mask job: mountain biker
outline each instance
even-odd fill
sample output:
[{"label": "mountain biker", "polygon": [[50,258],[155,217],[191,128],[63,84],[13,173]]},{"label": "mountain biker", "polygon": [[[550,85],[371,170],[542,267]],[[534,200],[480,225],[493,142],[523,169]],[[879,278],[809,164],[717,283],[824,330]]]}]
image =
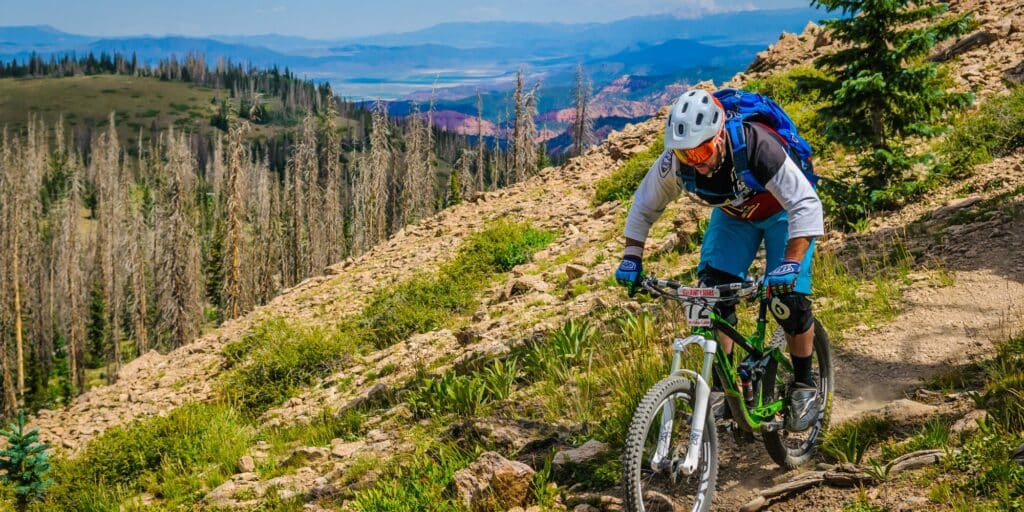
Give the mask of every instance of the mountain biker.
[{"label": "mountain biker", "polygon": [[[742,281],[763,239],[766,247],[766,268],[772,269],[765,278],[769,309],[785,332],[796,378],[789,388],[790,408],[786,415],[786,429],[796,432],[807,430],[818,414],[817,388],[812,371],[814,320],[808,295],[811,291],[811,263],[815,238],[824,234],[822,205],[814,189],[772,128],[754,121],[742,121],[750,174],[766,191],[756,192],[738,178],[733,164],[731,135],[725,128],[726,114],[719,100],[704,90],[694,89],[683,93],[672,107],[665,130],[665,150],[651,167],[637,189],[626,221],[624,256],[615,274],[616,280],[634,294],[642,275],[642,255],[648,232],[668,204],[679,196],[686,178],[696,183],[696,197],[713,209],[701,249],[698,278],[702,287]],[[735,305],[717,308],[717,313],[735,324]],[[731,355],[733,341],[719,331],[719,339],[725,352]]]}]

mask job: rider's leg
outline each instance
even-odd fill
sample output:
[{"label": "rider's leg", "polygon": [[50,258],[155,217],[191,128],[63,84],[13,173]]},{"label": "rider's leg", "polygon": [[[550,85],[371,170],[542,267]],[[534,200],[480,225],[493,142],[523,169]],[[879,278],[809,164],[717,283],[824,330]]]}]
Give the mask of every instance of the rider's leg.
[{"label": "rider's leg", "polygon": [[[701,246],[701,259],[698,269],[698,279],[702,285],[711,286],[742,281],[745,277],[764,236],[763,230],[752,222],[733,218],[716,207],[712,212]],[[729,320],[731,324],[736,324],[735,306],[727,308],[721,308],[715,312]],[[719,330],[719,341],[727,354],[731,354],[734,341]]]},{"label": "rider's leg", "polygon": [[[810,301],[805,298],[811,293],[811,272],[815,242],[812,241],[801,263],[801,271],[797,279],[793,293],[773,299],[769,305],[769,309],[786,332],[787,345],[791,356],[795,358],[811,358],[813,350],[813,317]],[[788,242],[788,217],[785,211],[761,222],[765,232],[766,262],[766,272],[773,269],[782,263]],[[802,297],[795,297],[791,295],[798,295]]]},{"label": "rider's leg", "polygon": [[[801,271],[794,286],[794,292],[772,297],[768,308],[786,333],[787,343],[794,369],[794,380],[789,392],[789,409],[786,415],[786,429],[797,432],[808,429],[818,414],[818,403],[817,388],[813,375],[812,361],[813,355],[813,314],[810,302],[807,298],[811,291],[811,270],[814,245],[813,240],[801,264]],[[763,222],[770,224],[765,226],[766,268],[771,270],[781,264],[788,242],[788,219],[785,211]]]},{"label": "rider's leg", "polygon": [[[698,278],[701,285],[709,286],[742,281],[755,256],[763,235],[761,230],[753,226],[750,222],[734,219],[718,209],[714,209],[703,239],[701,250],[701,261],[698,267]],[[734,325],[736,324],[735,306],[724,307],[720,305],[716,307],[716,313]],[[735,342],[722,332],[718,331],[718,340],[724,352],[731,356]],[[722,400],[722,385],[719,374],[715,372],[712,384],[719,401]],[[716,417],[725,418],[729,408],[719,405],[716,409]]]}]

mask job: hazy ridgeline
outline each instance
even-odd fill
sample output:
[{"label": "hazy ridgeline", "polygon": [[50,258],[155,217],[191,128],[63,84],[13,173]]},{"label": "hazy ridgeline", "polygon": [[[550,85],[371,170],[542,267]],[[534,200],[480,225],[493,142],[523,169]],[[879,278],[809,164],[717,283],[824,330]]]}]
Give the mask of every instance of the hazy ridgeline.
[{"label": "hazy ridgeline", "polygon": [[227,318],[238,316],[349,255],[362,253],[400,228],[480,191],[513,184],[534,175],[545,159],[534,140],[535,87],[524,92],[521,79],[512,110],[512,137],[505,150],[434,129],[431,109],[396,123],[381,105],[369,111],[356,110],[339,117],[333,98],[310,110],[280,146],[286,148],[283,166],[274,165],[273,143],[248,136],[249,123],[231,115],[226,129],[205,136],[173,129],[138,135],[136,147],[124,147],[118,137],[113,112],[105,129],[90,131],[87,143],[69,133],[62,120],[50,126],[33,117],[20,132],[4,129],[0,139],[0,284],[4,291],[0,305],[0,363],[3,411],[8,414],[21,403],[32,408],[66,403],[98,379],[115,380],[122,364],[152,349],[166,351],[186,343]]}]

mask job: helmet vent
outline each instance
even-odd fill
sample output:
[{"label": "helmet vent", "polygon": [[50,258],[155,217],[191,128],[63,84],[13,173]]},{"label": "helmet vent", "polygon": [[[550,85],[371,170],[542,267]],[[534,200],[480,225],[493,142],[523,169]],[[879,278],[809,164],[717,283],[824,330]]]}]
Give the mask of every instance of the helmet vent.
[{"label": "helmet vent", "polygon": [[696,116],[695,124],[699,126],[703,124],[704,114],[702,113],[698,113],[697,118]]},{"label": "helmet vent", "polygon": [[696,90],[693,90],[688,93],[688,96],[692,97],[695,93],[696,95]]},{"label": "helmet vent", "polygon": [[689,105],[689,103],[685,103],[682,108],[681,111],[682,113],[686,113],[688,109]]},{"label": "helmet vent", "polygon": [[717,124],[719,117],[719,113],[716,111],[713,116],[712,120],[712,124]]},{"label": "helmet vent", "polygon": [[702,98],[702,103],[705,104],[709,103],[709,98],[706,96]]},{"label": "helmet vent", "polygon": [[685,125],[682,123],[678,123],[676,126],[676,131],[679,136],[681,136],[685,135]]}]

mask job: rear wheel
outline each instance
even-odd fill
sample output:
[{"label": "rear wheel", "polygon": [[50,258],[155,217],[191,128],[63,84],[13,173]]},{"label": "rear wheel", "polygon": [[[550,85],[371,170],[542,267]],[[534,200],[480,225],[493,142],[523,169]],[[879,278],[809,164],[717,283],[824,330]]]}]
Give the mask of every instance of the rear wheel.
[{"label": "rear wheel", "polygon": [[[631,512],[673,512],[680,511],[705,512],[710,509],[716,483],[718,466],[717,437],[713,416],[709,410],[705,419],[697,469],[692,475],[686,475],[679,469],[686,454],[691,430],[690,419],[695,403],[696,386],[691,380],[679,377],[669,377],[656,384],[642,400],[634,415],[626,441],[624,467],[624,480],[627,510]],[[658,463],[653,463],[666,410],[670,414],[672,421],[665,457]]]},{"label": "rear wheel", "polygon": [[[774,462],[787,469],[793,469],[806,463],[814,457],[829,424],[833,397],[834,383],[828,334],[819,322],[815,319],[813,344],[814,348],[813,369],[818,388],[818,416],[809,429],[803,432],[791,432],[781,429],[771,432],[763,431],[763,439],[767,450]],[[784,398],[793,379],[792,373],[781,368],[776,360],[772,359],[766,366],[762,381],[765,403]],[[773,342],[777,336],[783,335],[780,327],[773,336]]]}]

